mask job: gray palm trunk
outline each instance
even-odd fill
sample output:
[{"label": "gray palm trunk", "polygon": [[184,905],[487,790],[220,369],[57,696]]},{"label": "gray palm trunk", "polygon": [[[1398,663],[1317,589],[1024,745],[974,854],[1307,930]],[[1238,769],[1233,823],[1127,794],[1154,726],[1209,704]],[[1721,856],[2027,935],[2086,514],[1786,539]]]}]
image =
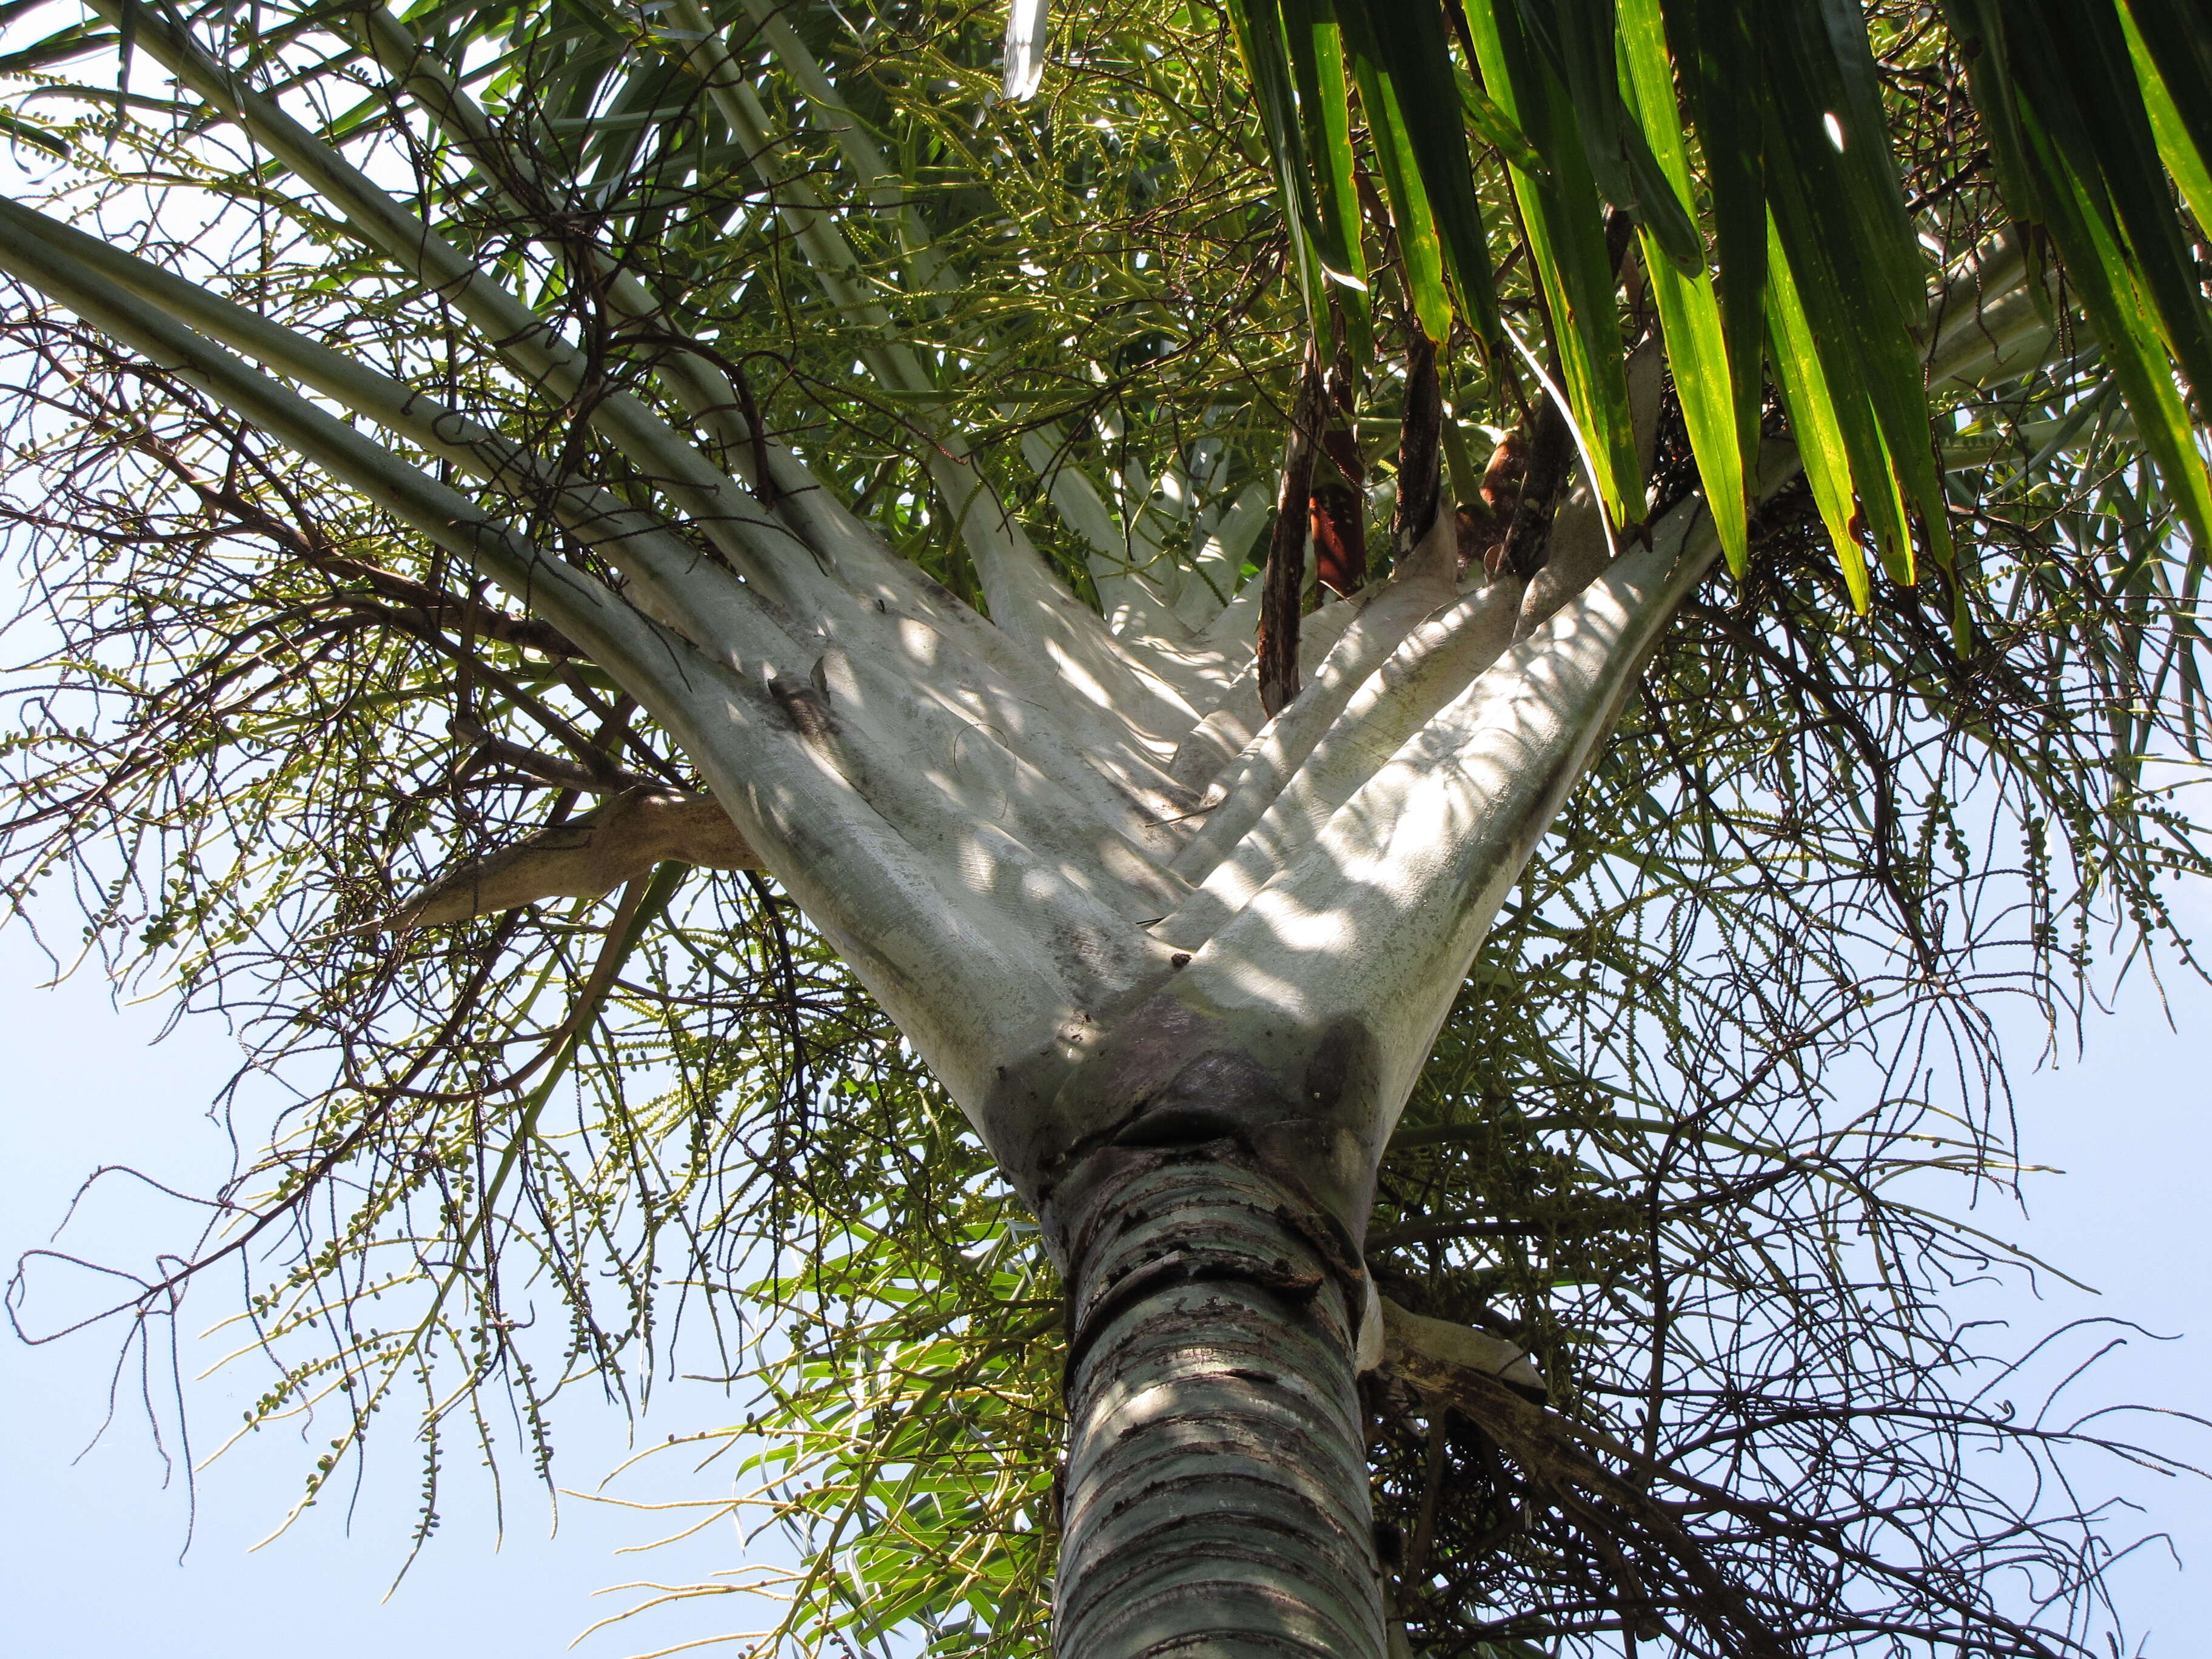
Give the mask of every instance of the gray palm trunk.
[{"label": "gray palm trunk", "polygon": [[1068,1443],[1055,1613],[1058,1650],[1084,1656],[1182,1652],[1379,1656],[1384,1651],[1383,1595],[1370,1522],[1364,1416],[1353,1358],[1362,1312],[1342,1249],[1300,1224],[1279,1183],[1253,1169],[1237,1140],[1160,1148],[1131,1147],[1100,1160],[1072,1297]]},{"label": "gray palm trunk", "polygon": [[[662,375],[691,424],[763,470],[735,477],[655,407],[622,394],[588,400],[599,435],[662,484],[650,507],[616,497],[407,386],[33,211],[6,207],[0,265],[280,439],[559,629],[649,712],[699,769],[727,822],[701,823],[699,801],[612,803],[592,821],[595,845],[531,846],[443,884],[398,921],[434,922],[560,892],[603,891],[662,856],[765,867],[791,894],[923,1056],[1036,1214],[1070,1287],[1070,1419],[1056,1620],[1069,1659],[1165,1653],[1381,1656],[1387,1646],[1357,1376],[1381,1340],[1360,1249],[1383,1148],[1486,930],[1632,689],[1650,647],[1717,552],[1711,517],[1692,496],[1617,552],[1586,489],[1561,509],[1547,568],[1531,583],[1456,573],[1449,511],[1399,554],[1389,577],[1306,618],[1304,689],[1271,720],[1261,713],[1249,641],[1255,596],[1231,590],[1271,492],[1256,487],[1189,527],[1188,549],[1108,524],[1097,485],[1037,448],[1057,510],[1092,538],[1102,616],[1057,580],[948,432],[933,461],[981,583],[986,616],[903,563],[788,453],[744,426],[734,392],[703,357],[678,357]],[[208,106],[243,125],[370,245],[451,304],[510,372],[566,402],[587,368],[513,295],[321,142],[143,11],[137,40]],[[489,125],[381,12],[361,27],[410,94],[465,143],[489,143]],[[623,574],[621,592],[531,544],[504,491],[545,506]],[[1991,377],[2035,343],[1984,328],[1936,342],[1944,377]],[[740,131],[758,106],[707,31],[705,74]],[[843,268],[834,228],[786,192],[830,292]],[[1758,496],[1791,481],[1795,458],[1770,445]],[[1638,380],[1648,438],[1659,364],[1649,353]],[[611,303],[648,314],[646,296],[610,271]],[[896,378],[911,367],[888,336],[878,368]],[[425,472],[423,456],[449,463],[465,489]]]}]

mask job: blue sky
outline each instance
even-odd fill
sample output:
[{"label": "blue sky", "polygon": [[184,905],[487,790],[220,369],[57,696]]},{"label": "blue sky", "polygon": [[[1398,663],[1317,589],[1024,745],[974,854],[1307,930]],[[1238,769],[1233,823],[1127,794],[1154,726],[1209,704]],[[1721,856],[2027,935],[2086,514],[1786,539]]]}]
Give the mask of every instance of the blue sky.
[{"label": "blue sky", "polygon": [[[457,1456],[440,1534],[388,1600],[413,1518],[417,1472],[413,1447],[392,1438],[378,1449],[351,1520],[329,1499],[281,1540],[247,1553],[289,1506],[318,1449],[294,1435],[252,1441],[200,1477],[196,1535],[181,1561],[188,1513],[179,1482],[167,1488],[135,1402],[124,1400],[114,1430],[87,1453],[104,1413],[115,1345],[98,1334],[36,1350],[0,1341],[0,1595],[10,1651],[44,1659],[225,1659],[312,1647],[320,1659],[487,1659],[555,1653],[624,1598],[593,1593],[637,1578],[690,1581],[736,1563],[738,1544],[726,1528],[644,1558],[616,1553],[669,1528],[656,1516],[565,1498],[554,1536],[543,1490],[510,1483],[506,1535],[497,1547],[483,1481]],[[2081,1314],[2132,1318],[2179,1341],[2132,1340],[2064,1396],[2078,1408],[2136,1399],[2212,1416],[2212,1276],[2205,1273],[2206,1170],[2212,1170],[2212,989],[2176,985],[2170,1030],[2148,981],[2136,981],[2113,1016],[2092,1022],[2087,1058],[2029,1073],[2032,1052],[2014,1055],[2029,1158],[2069,1172],[2031,1180],[2029,1212],[1986,1202],[1972,1218],[2099,1286],[2094,1298],[2052,1284],[2040,1303],[2020,1288],[1962,1292],[1960,1312],[2006,1320],[2024,1336]],[[0,932],[0,1164],[10,1175],[0,1239],[8,1256],[43,1242],[86,1172],[125,1159],[180,1188],[207,1187],[227,1168],[227,1144],[203,1114],[235,1053],[217,1024],[189,1021],[157,1046],[159,1007],[115,1008],[94,975],[40,991],[46,964],[20,931]],[[2190,1659],[2212,1605],[2212,1491],[2118,1469],[2111,1486],[2145,1508],[2144,1528],[2169,1528],[2188,1570],[2150,1550],[2118,1570],[2133,1634],[2154,1659]],[[168,1199],[116,1185],[96,1194],[71,1234],[108,1249],[175,1243],[190,1218]],[[719,1597],[592,1637],[577,1650],[614,1658],[752,1623],[738,1598]],[[558,1478],[568,1487],[590,1486],[629,1449],[616,1413],[574,1409],[560,1425]],[[638,1434],[648,1442],[737,1416],[710,1387],[665,1389]],[[192,1388],[201,1454],[240,1417],[257,1375],[246,1367]],[[675,1458],[659,1458],[614,1490],[640,1502],[711,1495],[719,1474],[695,1480]],[[224,1311],[207,1295],[185,1325],[195,1331]],[[2212,1433],[2176,1437],[2212,1462]],[[2198,905],[2199,931],[2212,935],[2212,907]]]}]

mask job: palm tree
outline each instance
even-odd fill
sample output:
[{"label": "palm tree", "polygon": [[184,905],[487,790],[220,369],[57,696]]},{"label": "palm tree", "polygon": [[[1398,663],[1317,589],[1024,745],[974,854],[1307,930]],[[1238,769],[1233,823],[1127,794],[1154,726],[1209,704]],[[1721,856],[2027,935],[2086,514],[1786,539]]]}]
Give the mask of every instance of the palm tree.
[{"label": "palm tree", "polygon": [[[1545,1125],[1488,1086],[1486,1032],[1590,1109],[1581,1165],[1636,1189],[1635,1103],[1661,1100],[1661,1158],[1740,1152],[1911,1231],[1874,1191],[1910,1125],[1839,1153],[1728,1115],[1784,1109],[1890,1014],[1923,1045],[1936,1008],[1973,1027],[1977,973],[2013,948],[2039,996],[2087,960],[2061,927],[2116,908],[2152,939],[2164,880],[2203,863],[2151,765],[2193,744],[2202,697],[2195,606],[2212,520],[2197,416],[2212,374],[2201,228],[2212,207],[2212,46],[2178,0],[1723,6],[1706,0],[1253,0],[1011,14],[917,3],[860,21],[826,3],[191,7],[97,0],[6,63],[33,84],[8,130],[59,163],[1,216],[0,265],[46,303],[17,315],[19,502],[73,633],[19,750],[18,888],[81,856],[94,919],[180,961],[186,988],[261,1008],[271,1051],[334,1050],[336,1085],[229,1202],[228,1230],[131,1307],[289,1229],[333,1231],[253,1304],[274,1342],[336,1332],[266,1402],[340,1410],[343,1452],[398,1386],[419,1381],[433,1421],[519,1364],[510,1252],[530,1250],[582,1311],[599,1254],[623,1261],[623,1319],[575,1316],[563,1374],[614,1375],[625,1341],[647,1339],[661,1229],[721,1278],[871,1285],[926,1212],[969,1218],[923,1255],[993,1318],[938,1370],[966,1387],[1065,1322],[1066,1461],[1053,1486],[1054,1643],[1076,1659],[1183,1651],[1382,1656],[1411,1628],[1437,1651],[1602,1630],[1741,1653],[1891,1632],[2041,1653],[2065,1641],[1999,1616],[1966,1552],[1901,1571],[1860,1531],[1697,1475],[1663,1451],[1670,1340],[1694,1345],[1668,1249],[1748,1309],[1762,1287],[1713,1266],[1730,1220],[1596,1195],[1519,1261],[1547,1315],[1479,1332],[1504,1267],[1429,1248],[1535,1232],[1499,1206]],[[1556,1298],[1582,1233],[1644,1243],[1643,1433],[1577,1386]],[[802,1251],[720,1199],[717,1101],[754,1092],[872,1173],[777,1200],[835,1231]],[[1437,1571],[1445,1531],[1474,1571],[1540,1525],[1438,1512],[1443,1470],[1502,1455],[1581,1543],[1512,1557],[1558,1594],[1513,1607]],[[963,1505],[899,1474],[927,1568],[869,1620],[1022,1592],[961,1553]],[[659,1065],[664,1094],[572,1147],[547,1116],[580,1079],[617,1098]],[[1401,1528],[1375,1526],[1370,1441],[1429,1422]],[[945,1391],[935,1382],[870,1424],[871,1486]],[[1620,1092],[1547,1018],[1565,1009],[1628,1060]],[[1565,935],[1591,966],[1484,998]],[[2017,824],[2028,851],[1954,877],[1944,860]],[[64,695],[125,697],[127,719],[81,736]],[[956,1103],[970,1134],[915,1127],[928,1090]],[[112,92],[55,72],[96,52],[120,59]],[[621,1009],[658,1011],[650,1062],[620,1036]],[[367,1300],[411,1283],[423,1297],[395,1328]],[[351,1218],[314,1220],[334,1182],[360,1180]],[[1717,936],[1730,967],[1699,990],[1691,964]],[[1581,880],[1616,892],[1601,915],[1560,903]],[[1995,881],[2025,927],[1986,925]],[[147,852],[114,885],[112,836]],[[1019,1206],[972,1208],[988,1173]]]}]

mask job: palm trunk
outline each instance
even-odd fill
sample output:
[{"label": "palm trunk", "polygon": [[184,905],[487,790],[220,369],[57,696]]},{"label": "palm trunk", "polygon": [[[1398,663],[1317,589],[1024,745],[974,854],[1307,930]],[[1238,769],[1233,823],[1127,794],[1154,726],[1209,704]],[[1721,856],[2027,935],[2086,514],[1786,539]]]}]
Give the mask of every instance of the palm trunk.
[{"label": "palm trunk", "polygon": [[1361,1299],[1328,1224],[1291,1188],[1255,1170],[1231,1140],[1180,1148],[1111,1150],[1072,1220],[1070,1423],[1055,1615],[1056,1648],[1062,1659],[1138,1659],[1138,1656],[1328,1656],[1330,1659],[1381,1659],[1386,1650],[1382,1589],[1371,1527],[1368,1470],[1354,1351]]}]

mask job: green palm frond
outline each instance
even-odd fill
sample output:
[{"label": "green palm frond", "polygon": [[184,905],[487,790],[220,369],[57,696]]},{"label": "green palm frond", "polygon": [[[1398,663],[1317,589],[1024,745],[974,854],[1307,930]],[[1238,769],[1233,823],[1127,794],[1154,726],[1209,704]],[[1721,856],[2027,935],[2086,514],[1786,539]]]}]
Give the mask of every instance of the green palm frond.
[{"label": "green palm frond", "polygon": [[[1230,0],[1263,91],[1260,112],[1286,175],[1283,201],[1293,245],[1315,269],[1364,273],[1345,183],[1368,154],[1382,183],[1412,310],[1440,343],[1453,311],[1478,346],[1498,338],[1498,270],[1526,252],[1553,358],[1616,524],[1643,516],[1621,351],[1620,238],[1606,234],[1609,215],[1633,222],[1700,476],[1733,568],[1744,569],[1743,501],[1771,371],[1859,609],[1870,602],[1863,539],[1896,582],[1912,583],[1923,553],[1948,573],[1954,541],[1933,428],[1949,399],[1927,384],[1931,293],[1960,253],[1904,193],[1894,147],[1899,64],[1954,77],[1962,64],[1995,172],[1988,215],[2015,223],[2028,251],[2037,303],[2101,354],[2160,482],[2199,547],[2212,544],[2212,499],[2198,437],[2212,367],[2212,321],[2184,206],[2201,222],[2212,192],[2212,45],[2180,0],[1946,0],[1941,16],[1845,0],[1777,0],[1756,9],[1710,0]],[[1348,139],[1340,87],[1270,66],[1306,38],[1342,40],[1368,148]],[[1316,331],[1327,333],[1325,285],[1306,286]]]}]

